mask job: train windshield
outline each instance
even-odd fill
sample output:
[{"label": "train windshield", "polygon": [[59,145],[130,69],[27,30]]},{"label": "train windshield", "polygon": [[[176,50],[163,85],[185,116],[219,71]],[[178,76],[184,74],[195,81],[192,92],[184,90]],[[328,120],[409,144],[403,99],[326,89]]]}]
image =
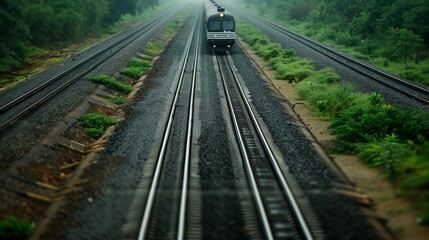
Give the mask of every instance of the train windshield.
[{"label": "train windshield", "polygon": [[225,21],[224,20],[222,24],[223,30],[229,31],[233,31],[234,29],[234,22],[229,20]]},{"label": "train windshield", "polygon": [[219,21],[209,21],[208,26],[208,30],[211,31],[217,31],[221,30],[221,22]]}]

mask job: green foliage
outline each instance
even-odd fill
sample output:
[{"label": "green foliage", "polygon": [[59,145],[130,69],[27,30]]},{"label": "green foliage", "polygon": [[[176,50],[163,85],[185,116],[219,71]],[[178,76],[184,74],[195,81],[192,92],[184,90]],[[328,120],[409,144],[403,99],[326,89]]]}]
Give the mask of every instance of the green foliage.
[{"label": "green foliage", "polygon": [[155,6],[159,4],[159,0],[73,0],[51,1],[24,1],[2,0],[0,3],[0,28],[2,32],[0,35],[0,73],[12,71],[24,65],[29,55],[29,50],[34,47],[49,48],[54,48],[63,46],[72,42],[80,41],[85,38],[99,34],[102,30],[107,29],[120,18],[123,14],[135,14],[142,11],[146,8]]},{"label": "green foliage", "polygon": [[422,215],[416,221],[421,224],[429,224],[429,142],[419,135],[416,143],[409,141],[401,141],[396,135],[390,135],[381,140],[376,141],[368,144],[360,144],[357,148],[359,157],[365,162],[372,166],[378,167],[382,168],[388,179],[396,185],[398,182],[402,194],[416,197],[419,201],[419,207]]},{"label": "green foliage", "polygon": [[98,75],[94,76],[91,76],[86,78],[86,79],[95,83],[100,84],[112,89],[123,92],[128,94],[129,93],[133,90],[132,86],[125,84],[122,83],[111,77],[104,75]]},{"label": "green foliage", "polygon": [[298,82],[309,76],[313,74],[314,70],[314,67],[311,61],[302,59],[301,59],[288,64],[278,64],[276,68],[276,72],[275,77],[278,79],[282,79],[291,81]]},{"label": "green foliage", "polygon": [[21,239],[23,240],[28,238],[32,235],[34,230],[33,229],[29,221],[28,221],[24,219],[19,219],[13,216],[7,216],[0,220],[0,239],[5,240],[17,240]]},{"label": "green foliage", "polygon": [[18,6],[12,1],[8,0],[0,1],[0,28],[2,32],[0,35],[0,72],[8,72],[18,68],[19,67],[24,64],[26,59],[28,55],[28,51],[26,46],[26,42],[30,39],[28,28],[25,24],[20,17],[22,17],[22,9]]},{"label": "green foliage", "polygon": [[419,70],[405,70],[401,72],[400,71],[399,76],[405,79],[407,79],[413,82],[420,83],[429,84],[429,78],[425,78],[424,74]]},{"label": "green foliage", "polygon": [[[362,60],[376,63],[378,67],[382,68],[389,72],[397,74],[405,70],[409,70],[411,61],[415,63],[412,69],[421,70],[425,75],[422,81],[419,75],[407,73],[411,80],[417,79],[418,83],[429,85],[429,76],[424,69],[428,64],[424,64],[429,55],[429,6],[426,0],[391,0],[387,1],[367,0],[340,1],[336,0],[321,0],[317,1],[311,0],[302,1],[290,0],[261,0],[242,3],[252,8],[263,8],[264,16],[278,22],[283,23],[296,30]],[[386,59],[383,61],[373,61],[382,57]],[[403,65],[396,65],[396,61]]]},{"label": "green foliage", "polygon": [[108,116],[100,114],[94,113],[89,113],[82,116],[78,119],[79,125],[83,127],[86,134],[95,139],[97,139],[101,137],[104,133],[107,128],[118,123],[118,121]]},{"label": "green foliage", "polygon": [[405,143],[401,143],[400,139],[396,135],[392,134],[387,136],[383,140],[379,140],[370,143],[361,145],[357,148],[358,152],[358,156],[364,161],[370,165],[376,167],[383,167],[383,171],[391,182],[396,182],[404,169],[405,159],[413,153],[412,149],[413,143],[409,141]]},{"label": "green foliage", "polygon": [[326,117],[334,117],[344,110],[351,108],[353,106],[358,104],[357,101],[361,98],[360,94],[355,93],[353,88],[350,86],[345,86],[334,84],[340,82],[340,78],[332,69],[325,69],[315,72],[314,74],[300,82],[294,87],[300,97],[309,101],[311,107],[318,112],[319,115]]},{"label": "green foliage", "polygon": [[423,143],[415,146],[415,154],[408,157],[407,164],[405,171],[405,174],[401,182],[401,186],[405,191],[409,192],[413,192],[417,190],[424,189],[429,190],[429,142],[421,138],[417,140]]},{"label": "green foliage", "polygon": [[330,127],[339,140],[349,143],[367,143],[372,141],[375,139],[380,139],[387,135],[394,134],[401,140],[415,140],[420,135],[429,138],[429,113],[397,106],[383,105],[377,105],[367,104],[353,107],[340,113],[338,117],[332,121]]},{"label": "green foliage", "polygon": [[390,45],[388,43],[389,49],[395,49],[389,53],[391,53],[389,57],[392,59],[401,59],[404,63],[407,70],[409,61],[414,60],[416,56],[416,52],[422,45],[423,41],[420,36],[416,35],[412,31],[405,29],[396,28],[390,27],[388,33],[389,38],[388,38]]}]

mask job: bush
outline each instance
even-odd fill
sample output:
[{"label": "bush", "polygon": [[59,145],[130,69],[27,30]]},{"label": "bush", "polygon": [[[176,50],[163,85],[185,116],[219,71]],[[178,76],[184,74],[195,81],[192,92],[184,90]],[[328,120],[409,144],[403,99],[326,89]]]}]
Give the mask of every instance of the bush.
[{"label": "bush", "polygon": [[383,172],[387,174],[387,176],[390,181],[395,183],[403,172],[405,164],[405,159],[413,153],[412,148],[413,144],[410,140],[405,143],[401,143],[400,139],[396,135],[392,134],[387,136],[382,140],[375,141],[368,144],[359,145],[358,149],[358,156],[369,165],[377,167],[383,167]]},{"label": "bush", "polygon": [[416,146],[415,154],[408,157],[407,164],[405,171],[405,175],[402,180],[401,185],[402,189],[407,192],[411,192],[412,193],[419,190],[424,189],[428,190],[429,188],[429,142],[423,139],[419,139],[418,141],[424,141],[421,144]]},{"label": "bush", "polygon": [[422,72],[418,70],[405,70],[401,72],[400,71],[399,76],[405,79],[407,79],[413,82],[420,83],[422,83],[429,84],[429,79],[425,79],[425,78]]},{"label": "bush", "polygon": [[261,56],[264,60],[270,60],[271,58],[280,57],[284,57],[284,52],[279,44],[268,44],[264,46],[259,46],[259,49],[256,51],[257,55]]},{"label": "bush", "polygon": [[411,109],[403,108],[398,106],[382,105],[374,105],[368,104],[354,107],[339,114],[338,118],[334,119],[330,127],[339,140],[348,143],[365,143],[373,141],[375,139],[380,139],[387,135],[394,134],[398,136],[400,140],[410,140],[414,141],[418,135],[428,138],[429,136],[429,113]]},{"label": "bush", "polygon": [[345,32],[338,32],[335,36],[335,42],[339,44],[344,46],[351,47],[358,45],[358,44],[360,41],[360,39],[358,37],[354,36],[349,36],[351,35]]},{"label": "bush", "polygon": [[298,60],[288,64],[278,64],[276,71],[275,78],[280,79],[298,82],[313,74],[314,71],[314,67],[311,61],[301,59],[303,60]]},{"label": "bush", "polygon": [[0,220],[0,239],[5,240],[13,240],[26,239],[30,237],[33,233],[33,229],[29,221],[28,221],[24,219],[19,219],[13,216],[8,216]]}]

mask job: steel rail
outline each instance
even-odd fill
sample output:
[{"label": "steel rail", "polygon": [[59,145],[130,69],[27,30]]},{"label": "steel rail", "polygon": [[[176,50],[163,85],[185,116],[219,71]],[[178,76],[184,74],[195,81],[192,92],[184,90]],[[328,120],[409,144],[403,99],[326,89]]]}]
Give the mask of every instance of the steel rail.
[{"label": "steel rail", "polygon": [[262,199],[261,194],[257,186],[256,180],[252,170],[249,158],[243,138],[242,134],[240,130],[236,115],[235,114],[234,109],[229,91],[219,58],[221,58],[216,54],[216,58],[219,68],[220,74],[222,81],[227,102],[230,112],[234,128],[239,144],[246,170],[246,172],[251,183],[252,194],[255,200],[265,235],[266,238],[271,240],[275,238],[274,237],[270,225],[266,211]]},{"label": "steel rail", "polygon": [[269,158],[277,177],[280,181],[281,185],[287,199],[292,207],[293,212],[295,216],[298,220],[301,230],[306,239],[311,240],[313,239],[313,237],[306,221],[303,215],[289,184],[287,182],[279,165],[278,161],[273,152],[265,136],[253,110],[250,104],[242,87],[236,72],[230,59],[229,52],[226,58],[227,62],[233,74],[236,85],[238,88],[239,92],[248,112],[254,126],[257,131],[259,139],[260,139],[265,150]]},{"label": "steel rail", "polygon": [[[382,77],[390,80],[396,83],[413,90],[425,96],[429,96],[429,90],[406,81],[376,68],[370,65],[324,45],[290,30],[269,21],[247,10],[241,9],[240,11],[244,12],[248,15],[269,27],[270,27],[291,38],[314,50],[331,59],[361,74],[401,93],[420,102],[425,104],[429,104],[429,99],[414,95],[391,84],[385,81],[381,80],[376,77],[372,76],[371,73],[377,74]],[[369,71],[369,73],[365,72],[350,64],[347,62],[350,62],[356,65]],[[326,52],[332,54],[337,57],[330,56]]]},{"label": "steel rail", "polygon": [[157,158],[156,165],[148,196],[144,212],[142,219],[138,236],[138,240],[146,239],[145,238],[150,222],[150,219],[155,201],[156,193],[160,179],[162,167],[164,161],[169,140],[173,123],[175,112],[182,85],[183,85],[186,67],[191,50],[191,45],[193,41],[193,37],[195,32],[196,22],[195,22],[192,33],[189,37],[185,49],[185,57],[183,61],[178,83],[176,87],[174,98],[170,109],[168,121],[164,131],[164,135],[160,151]]},{"label": "steel rail", "polygon": [[[146,32],[142,30],[155,28],[158,24],[162,22],[163,17],[160,17],[141,28],[140,28],[127,37],[112,45],[93,55],[87,59],[69,69],[65,72],[52,78],[46,82],[31,90],[23,95],[3,106],[1,109],[4,112],[15,106],[25,100],[46,88],[55,82],[97,57],[103,53],[110,50],[111,52],[86,70],[71,79],[58,87],[29,106],[9,119],[3,122],[0,126],[0,132],[5,130],[18,120],[38,107],[78,80],[89,73],[136,40]],[[169,12],[165,15],[161,15],[164,17],[168,16],[169,17],[179,10],[175,9],[173,11]],[[133,38],[129,38],[129,36],[134,36]],[[116,47],[114,51],[111,50]]]},{"label": "steel rail", "polygon": [[[179,216],[179,220],[177,238],[179,240],[183,240],[185,236],[186,212],[187,200],[188,192],[189,172],[191,157],[192,133],[193,128],[194,112],[195,87],[197,76],[196,77],[197,70],[197,65],[200,47],[201,31],[198,31],[195,51],[194,55],[193,70],[190,98],[190,102],[188,110],[189,111],[188,118],[187,134],[185,158],[184,169],[181,198]],[[198,29],[201,29],[201,14],[198,20]]]}]

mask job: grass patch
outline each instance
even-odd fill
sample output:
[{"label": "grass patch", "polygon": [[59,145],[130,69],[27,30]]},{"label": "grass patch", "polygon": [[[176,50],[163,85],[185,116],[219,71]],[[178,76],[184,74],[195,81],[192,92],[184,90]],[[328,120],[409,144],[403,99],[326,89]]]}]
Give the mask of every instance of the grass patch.
[{"label": "grass patch", "polygon": [[80,117],[78,120],[79,125],[84,128],[84,132],[89,136],[95,139],[99,139],[104,133],[107,128],[118,123],[119,121],[112,118],[106,115],[104,115],[96,113],[89,113]]},{"label": "grass patch", "polygon": [[30,222],[28,220],[24,219],[19,219],[13,216],[7,216],[0,220],[0,239],[9,240],[22,239],[26,239],[30,237],[33,233],[33,229]]},{"label": "grass patch", "polygon": [[118,96],[114,98],[107,100],[115,104],[119,105],[125,103],[126,98],[123,96]]},{"label": "grass patch", "polygon": [[132,86],[125,84],[122,83],[118,81],[114,78],[110,77],[106,75],[98,75],[94,76],[86,77],[86,79],[95,83],[100,84],[112,89],[128,94],[129,93],[133,90]]},{"label": "grass patch", "polygon": [[128,68],[120,70],[119,72],[124,75],[130,77],[134,79],[139,79],[144,72],[141,68],[137,67],[128,67]]},{"label": "grass patch", "polygon": [[150,62],[143,60],[139,60],[133,59],[135,60],[130,60],[128,63],[128,68],[120,70],[119,72],[124,75],[125,75],[134,79],[139,79],[144,73],[145,72],[151,68],[151,66]]}]

